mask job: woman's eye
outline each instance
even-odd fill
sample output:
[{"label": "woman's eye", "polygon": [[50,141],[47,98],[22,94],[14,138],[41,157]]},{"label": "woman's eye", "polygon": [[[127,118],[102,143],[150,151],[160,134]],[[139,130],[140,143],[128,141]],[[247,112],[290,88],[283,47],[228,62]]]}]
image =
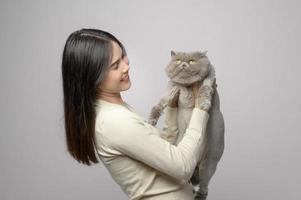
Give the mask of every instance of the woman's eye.
[{"label": "woman's eye", "polygon": [[117,62],[113,68],[114,70],[118,69],[120,62],[118,62],[118,64]]},{"label": "woman's eye", "polygon": [[115,65],[117,66],[115,67],[114,68],[114,69],[118,69],[119,65],[119,63]]}]

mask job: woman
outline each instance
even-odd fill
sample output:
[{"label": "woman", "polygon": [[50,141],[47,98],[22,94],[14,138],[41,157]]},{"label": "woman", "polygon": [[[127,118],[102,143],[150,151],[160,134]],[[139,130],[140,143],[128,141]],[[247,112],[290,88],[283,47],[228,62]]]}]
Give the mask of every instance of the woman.
[{"label": "woman", "polygon": [[128,90],[131,85],[129,74],[129,60],[124,47],[118,39],[108,32],[94,29],[81,29],[71,34],[66,41],[63,54],[62,67],[64,102],[65,127],[68,151],[77,161],[87,165],[98,163],[97,156],[102,161],[114,179],[131,200],[162,199],[171,200],[176,199],[187,200],[194,199],[192,185],[188,183],[196,166],[197,160],[203,152],[203,140],[209,115],[210,105],[200,107],[203,101],[211,99],[212,89],[193,84],[193,89],[195,97],[195,106],[192,113],[190,122],[182,141],[177,145],[171,144],[167,138],[162,135],[173,136],[177,135],[177,98],[170,100],[165,111],[165,125],[161,132],[136,113],[133,108],[122,99],[120,92]]}]

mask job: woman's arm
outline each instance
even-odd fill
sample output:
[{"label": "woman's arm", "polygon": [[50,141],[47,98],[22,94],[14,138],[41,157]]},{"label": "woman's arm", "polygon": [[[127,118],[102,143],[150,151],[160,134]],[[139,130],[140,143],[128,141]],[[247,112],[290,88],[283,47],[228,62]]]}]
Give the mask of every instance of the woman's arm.
[{"label": "woman's arm", "polygon": [[180,143],[176,146],[161,138],[161,137],[154,133],[154,130],[136,118],[125,115],[111,115],[106,117],[104,123],[102,132],[103,132],[109,147],[122,153],[132,158],[140,161],[148,165],[161,172],[178,179],[187,181],[191,178],[199,158],[204,151],[204,140],[207,122],[209,117],[208,113],[198,108],[194,108],[191,117],[188,127]]}]

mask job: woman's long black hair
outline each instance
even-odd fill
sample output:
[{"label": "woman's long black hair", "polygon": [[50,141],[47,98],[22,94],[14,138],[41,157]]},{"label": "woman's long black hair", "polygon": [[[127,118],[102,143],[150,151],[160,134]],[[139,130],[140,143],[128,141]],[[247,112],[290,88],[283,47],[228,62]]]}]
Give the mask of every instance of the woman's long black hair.
[{"label": "woman's long black hair", "polygon": [[89,162],[98,163],[95,138],[95,126],[96,112],[95,108],[100,84],[109,68],[112,57],[112,41],[118,42],[125,56],[126,54],[125,49],[121,42],[111,34],[105,31],[94,29],[81,29],[70,34],[64,46],[62,61],[62,74],[63,86],[64,108],[65,130],[66,136],[67,150],[77,161],[90,166],[92,164]]}]

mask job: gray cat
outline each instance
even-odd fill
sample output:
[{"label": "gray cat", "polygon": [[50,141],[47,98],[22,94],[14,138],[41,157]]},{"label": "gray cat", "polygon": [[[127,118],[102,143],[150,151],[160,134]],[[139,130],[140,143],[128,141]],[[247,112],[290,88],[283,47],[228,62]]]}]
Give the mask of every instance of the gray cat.
[{"label": "gray cat", "polygon": [[[171,51],[171,59],[165,70],[166,73],[169,79],[165,93],[157,105],[152,108],[148,120],[149,123],[155,126],[162,112],[167,105],[169,101],[175,97],[175,95],[179,95],[178,104],[178,116],[177,120],[178,124],[178,135],[165,135],[169,142],[176,145],[182,140],[184,133],[189,123],[193,107],[194,109],[194,96],[192,92],[192,84],[198,82],[204,86],[212,88],[215,77],[215,71],[213,66],[206,55],[207,51],[184,52],[179,52]],[[216,170],[217,164],[221,158],[224,150],[224,119],[220,109],[219,96],[216,89],[212,97],[212,101],[202,101],[199,108],[211,106],[209,113],[210,116],[207,125],[204,152],[203,156],[200,158],[195,170],[189,182],[194,186],[194,190],[193,190],[196,200],[206,200],[208,193],[208,188],[209,182]]]}]

